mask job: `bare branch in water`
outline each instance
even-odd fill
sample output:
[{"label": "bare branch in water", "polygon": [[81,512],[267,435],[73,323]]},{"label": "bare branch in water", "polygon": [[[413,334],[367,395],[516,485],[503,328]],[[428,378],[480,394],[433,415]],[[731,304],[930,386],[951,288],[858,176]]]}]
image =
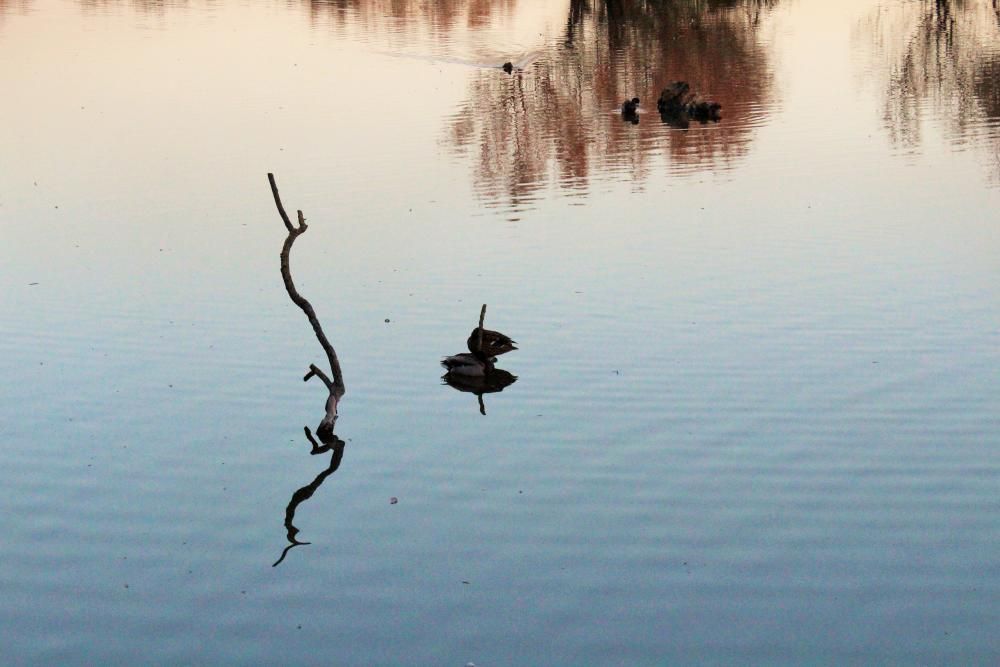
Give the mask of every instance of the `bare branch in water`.
[{"label": "bare branch in water", "polygon": [[484,322],[487,304],[483,304],[481,310],[479,321],[478,336],[478,344],[477,349],[481,351],[483,350]]},{"label": "bare branch in water", "polygon": [[[287,214],[280,199],[275,179],[272,173],[268,173],[269,182],[278,211],[284,223],[290,234],[297,232]],[[297,230],[299,234],[305,231],[305,225],[300,213],[300,223],[301,229]]]},{"label": "bare branch in water", "polygon": [[326,405],[326,415],[317,430],[328,429],[332,432],[333,426],[336,420],[339,401],[346,391],[338,358],[336,352],[326,336],[309,301],[298,292],[292,279],[290,268],[290,252],[296,238],[308,229],[302,210],[297,211],[298,226],[292,223],[281,201],[273,173],[268,173],[268,179],[277,209],[288,232],[281,251],[281,273],[285,288],[292,301],[303,311],[310,323],[318,341],[324,350],[330,364],[332,379],[321,369],[312,364],[302,380],[307,381],[316,375],[326,386],[330,395]]},{"label": "bare branch in water", "polygon": [[280,254],[282,279],[290,299],[304,312],[312,327],[317,339],[327,356],[330,366],[330,375],[312,363],[302,380],[307,381],[315,376],[319,378],[328,389],[329,395],[325,407],[325,415],[316,430],[317,441],[308,427],[304,427],[304,433],[312,446],[311,455],[332,451],[330,465],[309,484],[297,490],[293,495],[286,509],[285,518],[286,537],[289,543],[273,566],[280,565],[292,548],[310,543],[297,540],[298,529],[293,524],[295,513],[299,505],[310,498],[328,476],[337,470],[342,460],[345,443],[334,434],[334,427],[338,414],[339,401],[346,391],[337,354],[325,334],[309,301],[298,292],[292,279],[290,268],[290,253],[295,240],[308,229],[302,210],[297,211],[297,225],[292,222],[282,203],[273,174],[268,173],[268,179],[278,212],[288,232]]}]

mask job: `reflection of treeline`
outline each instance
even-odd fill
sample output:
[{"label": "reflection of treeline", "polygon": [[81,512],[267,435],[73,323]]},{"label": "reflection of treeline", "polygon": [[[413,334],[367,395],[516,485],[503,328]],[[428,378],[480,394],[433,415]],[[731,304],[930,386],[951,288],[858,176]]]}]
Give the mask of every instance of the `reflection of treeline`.
[{"label": "reflection of treeline", "polygon": [[0,25],[2,25],[4,20],[7,15],[17,13],[25,13],[30,8],[31,0],[0,0]]},{"label": "reflection of treeline", "polygon": [[144,14],[153,15],[164,15],[168,9],[189,6],[188,0],[77,0],[84,11],[97,12],[110,8],[119,7],[130,7]]},{"label": "reflection of treeline", "polygon": [[497,14],[511,11],[519,0],[314,0],[306,0],[313,17],[330,16],[336,19],[346,20],[349,14],[353,14],[363,22],[374,27],[389,20],[418,20],[422,28],[427,27],[436,32],[446,31],[459,26],[475,27],[487,24]]},{"label": "reflection of treeline", "polygon": [[[570,0],[564,38],[542,52],[532,65],[508,78],[488,69],[474,75],[466,103],[453,118],[450,128],[454,146],[477,155],[477,187],[491,199],[504,200],[516,206],[554,177],[565,186],[585,186],[593,169],[623,168],[641,180],[654,153],[666,153],[672,165],[687,170],[723,165],[746,153],[752,133],[744,112],[769,107],[772,88],[770,67],[757,35],[761,17],[778,0]],[[377,31],[389,26],[398,39],[407,40],[406,30],[426,33],[484,26],[517,10],[518,0],[437,0],[307,0],[314,17],[341,25],[356,23]],[[611,113],[624,99],[638,94],[652,111],[660,88],[679,78],[689,82],[693,90],[722,104],[725,121],[708,132],[674,133],[658,145],[639,145],[638,135]],[[643,116],[643,123],[656,121],[656,114]],[[506,54],[495,54],[499,66]]]},{"label": "reflection of treeline", "polygon": [[[488,198],[505,199],[515,207],[554,177],[566,187],[584,187],[593,169],[623,169],[640,179],[648,170],[652,154],[668,154],[671,165],[687,170],[712,167],[732,160],[748,151],[752,128],[745,120],[746,111],[769,106],[772,87],[768,59],[757,33],[763,11],[774,2],[759,0],[682,0],[678,2],[629,0],[571,0],[564,39],[528,70],[511,78],[484,71],[472,82],[467,105],[455,117],[452,128],[454,143],[463,149],[478,151],[477,182]],[[635,131],[612,112],[627,98],[637,95],[644,100],[642,123],[659,122],[654,103],[661,88],[678,78],[689,82],[693,90],[722,104],[724,121],[709,131],[675,132],[649,144],[650,135]]]},{"label": "reflection of treeline", "polygon": [[1000,41],[1000,4],[994,0],[925,0],[897,7],[893,14],[881,13],[866,24],[871,33],[876,55],[888,61],[890,75],[885,84],[884,120],[894,142],[906,146],[919,146],[923,110],[929,106],[939,118],[947,132],[960,140],[974,139],[972,130],[986,119],[1000,119],[1000,55],[995,47]]}]

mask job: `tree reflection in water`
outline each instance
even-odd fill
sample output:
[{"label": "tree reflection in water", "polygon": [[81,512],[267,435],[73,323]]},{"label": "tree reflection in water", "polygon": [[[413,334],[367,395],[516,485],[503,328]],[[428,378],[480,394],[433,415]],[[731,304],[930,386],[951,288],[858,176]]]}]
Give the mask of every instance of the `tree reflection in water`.
[{"label": "tree reflection in water", "polygon": [[31,9],[31,0],[0,0],[0,28],[3,28],[6,19],[8,15],[25,14]]},{"label": "tree reflection in water", "polygon": [[872,40],[874,57],[883,60],[886,66],[871,69],[888,73],[887,80],[882,83],[884,91],[883,121],[893,143],[905,149],[916,149],[922,144],[922,125],[929,110],[952,142],[976,144],[993,153],[997,162],[993,176],[1000,181],[1000,133],[996,129],[1000,113],[1000,4],[996,0],[925,0],[919,2],[896,5],[872,15],[862,25],[862,35]]},{"label": "tree reflection in water", "polygon": [[476,175],[480,193],[489,200],[506,201],[515,211],[525,206],[553,179],[564,189],[586,192],[592,173],[599,170],[627,173],[640,182],[650,171],[651,157],[663,154],[671,169],[687,172],[729,165],[748,151],[753,131],[751,122],[727,122],[691,131],[650,134],[621,121],[621,101],[637,95],[643,102],[640,123],[659,122],[654,105],[661,88],[678,78],[689,82],[694,90],[722,104],[724,117],[736,110],[740,115],[769,106],[773,83],[766,53],[757,36],[763,12],[774,2],[753,0],[658,2],[635,0],[608,0],[593,3],[571,0],[563,42],[549,50],[531,69],[504,79],[481,71],[471,84],[467,102],[451,122],[452,143],[461,151],[478,151]]},{"label": "tree reflection in water", "polygon": [[[687,172],[727,167],[748,152],[757,116],[770,106],[773,87],[769,60],[758,35],[763,16],[778,0],[569,0],[564,30],[558,41],[543,48],[528,66],[506,77],[486,66],[473,74],[466,100],[448,120],[449,142],[458,153],[474,155],[476,189],[484,199],[520,210],[530,206],[538,191],[555,181],[563,190],[585,192],[592,176],[609,171],[627,173],[640,183],[650,171],[653,156],[661,156],[672,170]],[[486,25],[512,12],[518,2],[497,3],[475,0],[308,0],[313,19],[340,25],[352,20],[373,26],[392,17],[393,36],[401,45],[416,39],[412,33],[438,33]],[[676,80],[685,80],[699,93],[722,104],[724,118],[741,118],[706,127],[693,124],[690,131],[650,132],[622,122],[621,101],[638,95],[654,113],[640,113],[640,124],[659,123],[654,104],[661,88]]]},{"label": "tree reflection in water", "polygon": [[[521,0],[436,0],[432,2],[425,0],[307,0],[310,14],[315,23],[330,17],[339,24],[347,21],[349,15],[365,25],[372,26],[392,22],[397,29],[400,22],[412,21],[436,34],[444,34],[463,26],[474,28],[487,26],[497,14],[511,14]],[[407,30],[395,33],[400,37],[406,39]]]}]

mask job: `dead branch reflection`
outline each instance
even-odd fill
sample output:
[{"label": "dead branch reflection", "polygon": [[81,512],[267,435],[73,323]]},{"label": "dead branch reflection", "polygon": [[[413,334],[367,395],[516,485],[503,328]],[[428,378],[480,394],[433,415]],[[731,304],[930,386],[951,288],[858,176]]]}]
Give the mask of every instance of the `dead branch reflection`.
[{"label": "dead branch reflection", "polygon": [[296,511],[301,503],[309,499],[330,475],[337,471],[341,463],[345,447],[345,442],[331,432],[323,431],[316,432],[322,443],[318,443],[310,431],[308,427],[304,427],[305,435],[312,445],[311,455],[315,455],[327,452],[332,452],[330,462],[326,469],[319,473],[313,481],[294,492],[286,508],[284,523],[287,539],[289,543],[284,549],[280,557],[271,567],[277,566],[284,560],[290,550],[296,546],[312,544],[308,542],[302,542],[297,539],[299,529],[293,524]]}]

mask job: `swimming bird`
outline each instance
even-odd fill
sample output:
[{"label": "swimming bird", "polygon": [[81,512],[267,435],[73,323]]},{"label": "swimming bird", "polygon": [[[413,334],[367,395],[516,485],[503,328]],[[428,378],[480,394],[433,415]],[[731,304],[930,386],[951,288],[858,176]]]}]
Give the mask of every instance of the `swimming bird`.
[{"label": "swimming bird", "polygon": [[622,103],[621,112],[624,116],[630,117],[636,115],[640,100],[637,96],[631,99],[627,99]]},{"label": "swimming bird", "polygon": [[507,74],[511,74],[514,68],[514,66],[512,63],[508,61],[503,64],[501,69]]},{"label": "swimming bird", "polygon": [[461,353],[443,358],[441,363],[447,370],[449,374],[474,377],[479,377],[493,373],[495,369],[496,356],[517,349],[515,342],[505,335],[499,332],[483,329],[482,342],[482,350],[479,346],[479,327],[473,329],[467,341],[470,353]]},{"label": "swimming bird", "polygon": [[447,376],[482,377],[494,372],[494,364],[495,358],[487,358],[471,353],[460,353],[458,354],[449,356],[442,359],[441,363],[447,370]]},{"label": "swimming bird", "polygon": [[492,358],[510,351],[517,349],[515,342],[509,337],[497,331],[482,329],[482,347],[480,350],[480,328],[478,327],[473,329],[467,341],[467,346],[470,352],[478,358],[485,359]]},{"label": "swimming bird", "polygon": [[459,375],[469,377],[481,377],[490,375],[495,372],[494,365],[497,356],[516,349],[515,341],[500,332],[485,329],[483,325],[486,311],[486,303],[481,310],[478,327],[474,328],[467,340],[468,353],[461,353],[445,357],[441,363],[447,370],[449,375]]}]

